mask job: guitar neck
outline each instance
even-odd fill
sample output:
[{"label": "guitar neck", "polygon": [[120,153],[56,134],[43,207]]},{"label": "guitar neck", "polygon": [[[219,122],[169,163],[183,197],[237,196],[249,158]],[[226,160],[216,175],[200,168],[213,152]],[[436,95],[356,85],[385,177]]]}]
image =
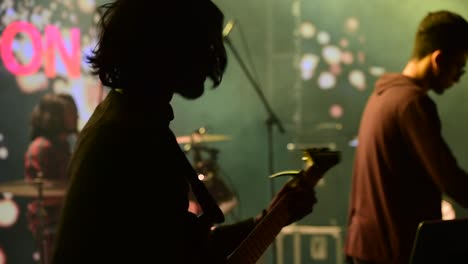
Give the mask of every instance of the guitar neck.
[{"label": "guitar neck", "polygon": [[226,264],[255,264],[274,240],[281,230],[288,222],[288,217],[286,205],[284,202],[280,201],[275,207],[275,208],[265,215],[250,234],[228,258]]},{"label": "guitar neck", "polygon": [[[247,237],[227,259],[226,264],[255,264],[272,242],[273,242],[284,226],[288,225],[290,216],[287,205],[283,196],[268,212],[260,221]],[[339,153],[335,151],[330,151],[326,149],[307,149],[304,156],[308,168],[299,174],[293,173],[296,176],[286,184],[292,189],[299,184],[308,186],[312,189],[322,177],[325,172],[333,166],[337,164],[339,160]],[[275,177],[285,175],[291,175],[291,171],[282,172],[271,176]]]}]

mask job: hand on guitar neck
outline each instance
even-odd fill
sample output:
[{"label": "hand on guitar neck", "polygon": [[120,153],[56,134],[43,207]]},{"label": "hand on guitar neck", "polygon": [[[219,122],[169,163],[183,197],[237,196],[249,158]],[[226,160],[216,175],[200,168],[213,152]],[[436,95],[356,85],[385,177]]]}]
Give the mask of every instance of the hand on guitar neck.
[{"label": "hand on guitar neck", "polygon": [[272,199],[266,211],[262,215],[262,216],[272,211],[278,210],[277,206],[284,206],[284,213],[287,213],[288,219],[284,224],[285,226],[300,220],[312,212],[313,208],[317,201],[314,188],[318,181],[323,177],[325,172],[333,166],[337,164],[339,160],[338,152],[327,150],[329,149],[306,149],[304,153],[303,159],[305,163],[305,169],[298,171],[288,171],[280,172],[270,176],[270,178],[275,178],[281,176],[293,176],[280,190]]},{"label": "hand on guitar neck", "polygon": [[227,259],[227,264],[254,264],[274,240],[283,227],[300,220],[311,213],[317,201],[314,188],[317,183],[324,175],[328,170],[339,162],[339,152],[333,151],[326,149],[305,149],[303,158],[306,163],[306,169],[298,171],[287,171],[278,173],[270,176],[272,178],[289,175],[293,176],[280,190],[273,198],[266,210],[264,210],[261,216],[257,217],[257,225],[247,237]]},{"label": "hand on guitar neck", "polygon": [[[278,210],[280,206],[285,207],[284,212],[286,212],[284,226],[285,226],[300,220],[312,212],[314,206],[317,202],[316,194],[314,187],[307,184],[297,184],[298,179],[293,178],[286,184],[285,184],[273,198],[267,208],[262,214],[261,218],[257,220],[261,221],[263,217],[273,211]],[[292,177],[304,177],[306,171],[299,171],[298,174]]]}]

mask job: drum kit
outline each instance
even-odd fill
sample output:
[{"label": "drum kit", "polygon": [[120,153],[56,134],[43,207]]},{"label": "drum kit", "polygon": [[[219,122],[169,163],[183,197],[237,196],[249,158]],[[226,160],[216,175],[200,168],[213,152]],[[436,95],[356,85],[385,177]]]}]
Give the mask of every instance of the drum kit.
[{"label": "drum kit", "polygon": [[32,180],[18,180],[2,183],[0,185],[0,193],[2,193],[6,196],[15,196],[25,198],[30,198],[35,200],[37,207],[37,219],[38,221],[36,233],[39,253],[39,263],[44,264],[48,263],[48,255],[47,250],[50,246],[47,237],[47,232],[51,232],[46,229],[45,221],[46,219],[45,201],[51,199],[64,198],[66,191],[66,183],[62,181],[58,181],[46,179],[43,178],[41,173],[39,173],[38,177]]},{"label": "drum kit", "polygon": [[[177,137],[177,142],[184,146],[184,150],[186,154],[193,153],[193,165],[201,180],[218,203],[222,211],[226,214],[230,213],[237,204],[237,198],[233,191],[227,186],[220,176],[220,170],[217,161],[219,150],[208,146],[204,143],[211,143],[231,140],[231,137],[224,135],[212,134],[206,133],[206,129],[200,128],[190,135]],[[46,229],[45,224],[46,212],[44,202],[51,199],[64,197],[67,189],[67,185],[64,181],[49,180],[40,175],[33,180],[17,180],[0,183],[0,192],[6,196],[26,198],[34,199],[37,205],[38,213],[38,226],[36,232],[39,245],[39,263],[44,264],[48,263],[47,248]]]},{"label": "drum kit", "polygon": [[17,180],[4,183],[0,184],[0,193],[9,193],[15,196],[29,198],[37,198],[39,202],[45,198],[59,198],[64,196],[66,191],[66,185],[64,182],[44,179],[43,180],[37,179],[32,181],[24,180]]}]

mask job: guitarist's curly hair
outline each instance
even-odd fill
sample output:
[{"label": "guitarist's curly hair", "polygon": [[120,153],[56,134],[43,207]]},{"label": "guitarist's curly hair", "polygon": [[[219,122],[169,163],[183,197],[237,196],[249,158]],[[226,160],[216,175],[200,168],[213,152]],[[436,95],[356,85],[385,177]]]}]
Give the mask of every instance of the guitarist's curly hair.
[{"label": "guitarist's curly hair", "polygon": [[121,88],[128,89],[129,84],[142,77],[154,76],[155,71],[165,78],[175,78],[186,60],[195,56],[199,59],[207,60],[209,66],[207,75],[213,82],[213,87],[217,87],[221,81],[226,65],[226,52],[222,42],[222,31],[224,16],[217,6],[209,0],[117,0],[114,2],[105,4],[99,7],[98,12],[100,16],[99,26],[99,41],[94,51],[87,59],[90,64],[93,74],[98,75],[103,85],[113,88]]}]

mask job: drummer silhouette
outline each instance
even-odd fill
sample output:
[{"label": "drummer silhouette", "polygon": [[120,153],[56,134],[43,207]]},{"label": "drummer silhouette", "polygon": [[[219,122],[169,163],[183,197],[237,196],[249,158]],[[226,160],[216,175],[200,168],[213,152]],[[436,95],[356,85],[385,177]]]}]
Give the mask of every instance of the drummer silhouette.
[{"label": "drummer silhouette", "polygon": [[[41,97],[38,103],[34,108],[30,117],[30,142],[24,156],[24,177],[27,185],[38,191],[36,197],[27,206],[28,227],[32,233],[40,253],[38,259],[41,264],[47,264],[51,253],[55,230],[60,215],[63,199],[65,193],[60,191],[65,189],[67,180],[66,171],[71,155],[72,147],[69,140],[70,136],[77,133],[78,113],[73,97],[67,94],[47,93]],[[54,188],[55,192],[48,192]]]}]

